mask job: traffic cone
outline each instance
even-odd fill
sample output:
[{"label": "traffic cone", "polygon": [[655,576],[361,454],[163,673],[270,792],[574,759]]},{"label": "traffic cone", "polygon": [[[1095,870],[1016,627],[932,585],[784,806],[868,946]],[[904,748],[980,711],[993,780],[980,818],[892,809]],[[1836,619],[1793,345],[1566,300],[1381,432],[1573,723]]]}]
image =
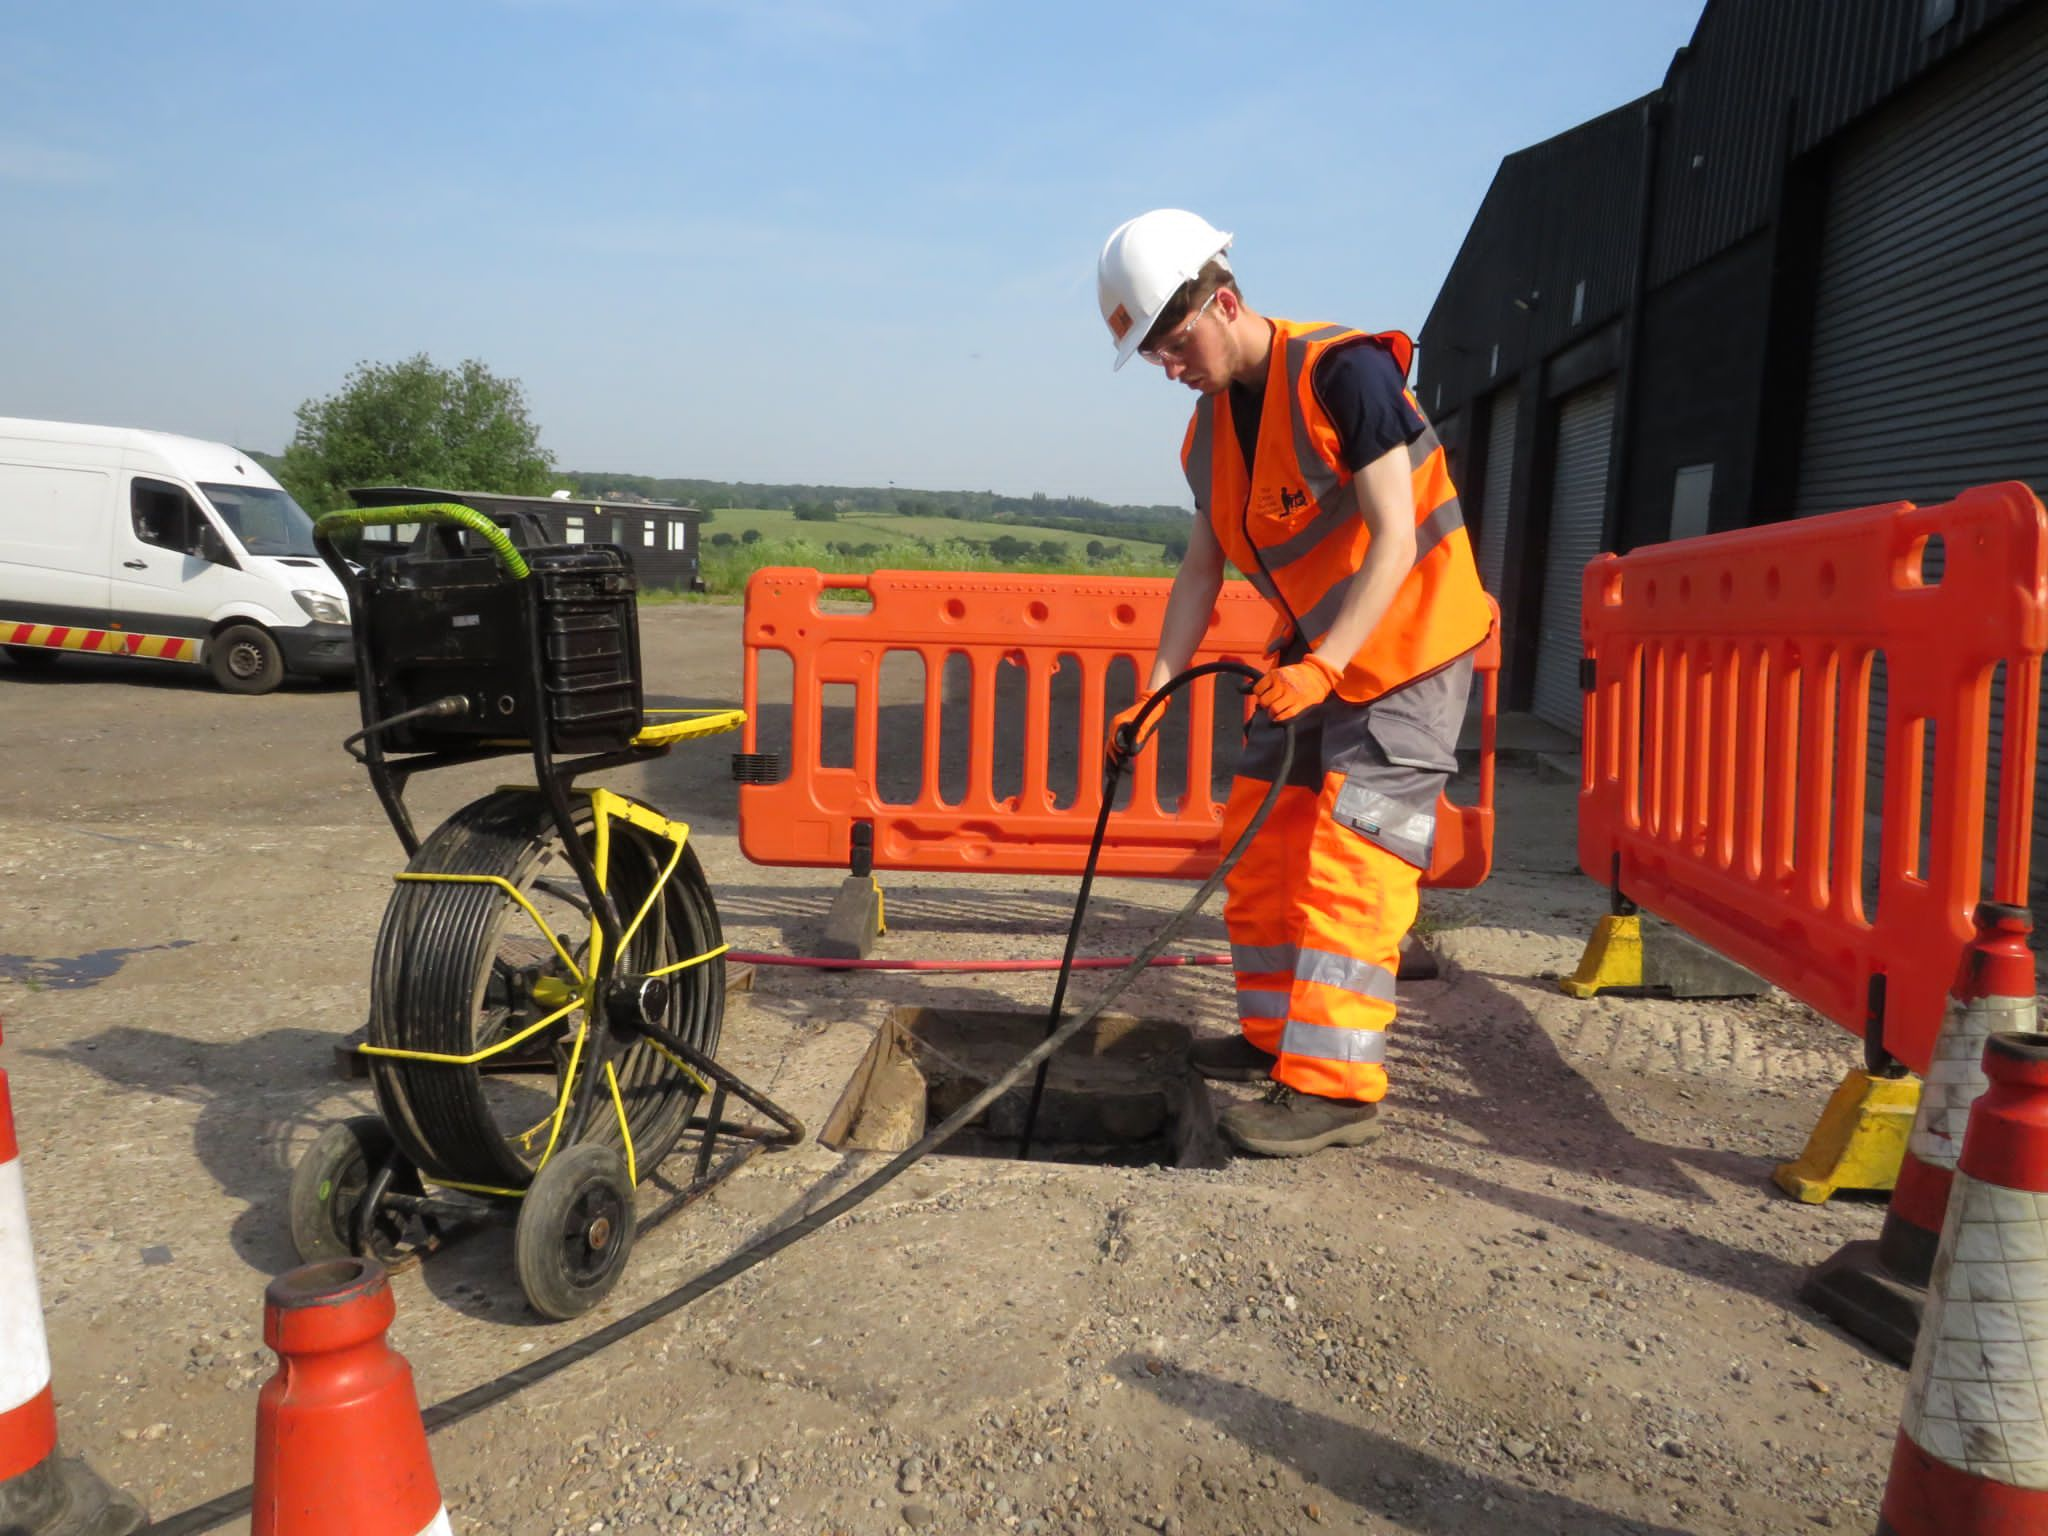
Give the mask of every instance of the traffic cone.
[{"label": "traffic cone", "polygon": [[1987,1085],[1982,1063],[1986,1041],[1996,1032],[2032,1032],[2037,1022],[2031,913],[2024,907],[1981,902],[1972,914],[1976,931],[1961,980],[1944,1016],[1921,1089],[1919,1103],[1878,1240],[1848,1243],[1817,1268],[1802,1289],[1802,1298],[1855,1335],[1904,1364],[1911,1359],[1953,1177],[1971,1108]]},{"label": "traffic cone", "polygon": [[259,1392],[251,1536],[452,1536],[434,1472],[409,1364],[385,1342],[396,1308],[384,1270],[374,1262],[353,1258],[301,1267],[273,1280],[266,1290],[264,1340],[280,1356],[278,1370]]},{"label": "traffic cone", "polygon": [[1878,1528],[1879,1536],[2018,1536],[2048,1531],[2048,1033],[1998,1033],[1988,1041],[1983,1062],[1989,1084],[1972,1111],[1939,1242]]},{"label": "traffic cone", "polygon": [[7,1074],[0,1069],[0,1532],[10,1536],[127,1536],[145,1524],[145,1512],[132,1498],[110,1487],[82,1461],[60,1457],[49,1356],[42,1315]]}]

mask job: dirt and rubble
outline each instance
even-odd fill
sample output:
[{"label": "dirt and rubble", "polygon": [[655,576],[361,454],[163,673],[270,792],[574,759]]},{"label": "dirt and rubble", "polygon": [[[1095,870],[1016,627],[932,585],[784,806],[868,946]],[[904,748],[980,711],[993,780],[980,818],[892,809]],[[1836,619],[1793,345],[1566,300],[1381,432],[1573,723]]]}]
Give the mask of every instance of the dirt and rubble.
[{"label": "dirt and rubble", "polygon": [[[463,1533],[1167,1533],[1790,1532],[1873,1527],[1904,1377],[1797,1304],[1805,1269],[1881,1219],[1870,1201],[1800,1206],[1768,1186],[1771,1164],[1797,1152],[1855,1044],[1782,995],[1738,1002],[1572,1001],[1558,991],[1605,899],[1573,866],[1570,785],[1504,769],[1496,874],[1481,890],[1430,894],[1423,922],[1446,965],[1441,980],[1404,985],[1390,1134],[1369,1149],[1193,1170],[935,1156],[848,1217],[684,1311],[433,1439],[453,1526]],[[282,1204],[291,1161],[328,1122],[370,1107],[366,1086],[335,1074],[331,1045],[363,1018],[369,953],[399,851],[360,773],[336,745],[356,718],[352,693],[311,686],[252,701],[215,693],[195,671],[75,662],[35,676],[0,666],[0,997],[65,1445],[165,1516],[248,1480],[266,1278],[293,1265]],[[482,1230],[398,1277],[395,1333],[428,1403],[449,1397],[626,1313],[878,1164],[815,1144],[755,1160],[712,1198],[676,1213],[673,1181],[642,1186],[643,1231],[621,1288],[592,1318],[545,1326],[518,1296],[506,1231]],[[898,1009],[1044,1010],[1052,976],[763,971],[731,1004],[722,1054],[817,1127]],[[836,874],[751,866],[739,852],[726,738],[614,778],[688,820],[736,947],[803,954],[818,942]],[[1062,880],[887,876],[890,958],[1057,957],[1073,892]],[[728,606],[671,606],[642,615],[647,676],[665,703],[737,699],[740,615]],[[1207,1030],[1231,1027],[1227,971],[1155,970],[1125,998],[1129,1012]],[[1128,954],[1189,894],[1170,883],[1101,882],[1086,950]],[[423,824],[514,772],[502,763],[419,782]],[[1179,947],[1223,946],[1213,909]]]}]

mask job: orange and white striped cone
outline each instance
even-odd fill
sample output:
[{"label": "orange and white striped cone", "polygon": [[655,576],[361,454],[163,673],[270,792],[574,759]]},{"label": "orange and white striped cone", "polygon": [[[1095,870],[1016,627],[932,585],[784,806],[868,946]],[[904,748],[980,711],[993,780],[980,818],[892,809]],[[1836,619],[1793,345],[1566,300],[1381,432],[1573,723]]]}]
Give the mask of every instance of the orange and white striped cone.
[{"label": "orange and white striped cone", "polygon": [[1986,1041],[1996,1032],[2032,1032],[2037,1022],[2031,914],[2027,908],[1982,902],[1973,913],[1976,930],[1965,979],[1944,1018],[1923,1083],[1915,1119],[1879,1240],[1879,1259],[1891,1273],[1910,1284],[1926,1287],[1971,1109],[1988,1084],[1983,1065]]},{"label": "orange and white striped cone", "polygon": [[385,1341],[396,1308],[384,1270],[374,1262],[353,1258],[301,1267],[273,1280],[266,1290],[264,1340],[280,1356],[278,1370],[259,1392],[251,1536],[452,1536],[433,1468],[409,1363]]},{"label": "orange and white striped cone", "polygon": [[49,1353],[43,1321],[7,1073],[0,1069],[0,1532],[23,1536],[125,1536],[142,1528],[146,1517],[142,1508],[126,1495],[109,1487],[82,1461],[60,1457]]},{"label": "orange and white striped cone", "polygon": [[1878,1528],[1879,1536],[2032,1536],[2048,1530],[2048,1033],[1994,1034],[1983,1057],[1989,1084],[1972,1111],[1940,1238]]},{"label": "orange and white striped cone", "polygon": [[1878,1240],[1849,1243],[1815,1270],[1801,1296],[1850,1332],[1904,1364],[1911,1359],[1952,1182],[1971,1108],[1987,1085],[1982,1065],[1986,1041],[1997,1032],[2032,1031],[2038,1022],[2028,908],[1987,902],[1973,910],[1976,934],[1935,1041],[1912,1128]]}]

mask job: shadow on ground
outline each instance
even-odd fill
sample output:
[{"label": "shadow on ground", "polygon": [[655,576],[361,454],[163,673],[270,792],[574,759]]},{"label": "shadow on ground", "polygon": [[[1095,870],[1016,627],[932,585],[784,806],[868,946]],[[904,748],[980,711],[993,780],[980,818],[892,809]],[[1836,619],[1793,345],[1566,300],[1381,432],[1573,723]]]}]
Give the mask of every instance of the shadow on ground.
[{"label": "shadow on ground", "polygon": [[288,1231],[287,1196],[293,1155],[329,1121],[320,1107],[335,1095],[332,1031],[285,1027],[229,1044],[216,1044],[131,1026],[114,1026],[56,1049],[35,1049],[32,1054],[68,1061],[128,1090],[172,1096],[197,1106],[193,1137],[199,1163],[225,1193],[246,1204],[230,1225],[229,1240],[237,1255],[259,1274],[274,1275],[298,1264]]},{"label": "shadow on ground", "polygon": [[1647,1139],[1615,1114],[1606,1092],[1566,1059],[1530,1010],[1495,982],[1467,971],[1459,978],[1460,1017],[1428,1019],[1414,1029],[1397,1031],[1397,1096],[1419,1067],[1427,1071],[1434,1110],[1472,1134],[1470,1138],[1449,1138],[1428,1125],[1401,1126],[1401,1140],[1381,1152],[1376,1161],[1431,1178],[1441,1187],[1484,1201],[1540,1224],[1561,1228],[1691,1278],[1711,1279],[1785,1307],[1793,1306],[1806,1269],[1781,1258],[1638,1215],[1626,1204],[1595,1205],[1568,1195],[1546,1195],[1487,1178],[1431,1153],[1451,1140],[1504,1157],[1677,1200],[1698,1209],[1715,1201],[1698,1174],[1766,1193],[1773,1164],[1764,1157]]},{"label": "shadow on ground", "polygon": [[1176,1409],[1206,1420],[1243,1445],[1286,1464],[1336,1498],[1423,1536],[1492,1536],[1504,1532],[1569,1536],[1683,1536],[1680,1528],[1637,1521],[1572,1498],[1479,1473],[1405,1445],[1375,1431],[1281,1401],[1251,1387],[1202,1371],[1171,1367],[1155,1377],[1143,1357],[1128,1354],[1116,1362],[1117,1374]]}]

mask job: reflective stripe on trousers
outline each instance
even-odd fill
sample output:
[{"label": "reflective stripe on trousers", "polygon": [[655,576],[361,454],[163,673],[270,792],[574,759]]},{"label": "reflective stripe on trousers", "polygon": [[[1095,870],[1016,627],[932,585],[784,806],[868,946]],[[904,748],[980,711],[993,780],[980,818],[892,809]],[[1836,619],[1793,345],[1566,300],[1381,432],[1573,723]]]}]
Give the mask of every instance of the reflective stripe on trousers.
[{"label": "reflective stripe on trousers", "polygon": [[[1278,1057],[1272,1077],[1299,1091],[1333,1098],[1376,1101],[1384,1096],[1386,1034],[1396,1014],[1394,995],[1400,942],[1415,920],[1421,871],[1335,819],[1332,813],[1346,776],[1331,772],[1318,789],[1291,783],[1280,790],[1270,817],[1226,878],[1225,918],[1232,946],[1241,1027],[1248,1041]],[[1234,782],[1221,829],[1224,846],[1232,844],[1267,793],[1268,782],[1240,775]]]}]

